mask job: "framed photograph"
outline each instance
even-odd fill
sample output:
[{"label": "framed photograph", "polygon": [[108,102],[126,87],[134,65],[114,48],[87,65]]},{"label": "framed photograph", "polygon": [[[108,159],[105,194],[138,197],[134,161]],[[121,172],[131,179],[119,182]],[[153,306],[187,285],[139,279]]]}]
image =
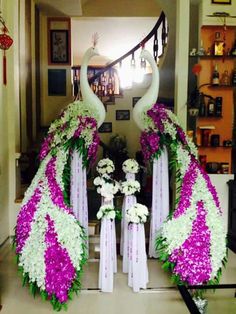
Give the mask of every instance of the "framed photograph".
[{"label": "framed photograph", "polygon": [[48,69],[48,96],[66,96],[66,69]]},{"label": "framed photograph", "polygon": [[49,51],[49,63],[52,64],[70,64],[70,52],[69,41],[68,30],[50,30]]},{"label": "framed photograph", "polygon": [[132,100],[132,106],[134,107],[136,103],[137,103],[140,98],[141,100],[141,97],[133,97]]},{"label": "framed photograph", "polygon": [[112,131],[112,122],[105,122],[99,127],[98,132],[101,133],[111,133]]},{"label": "framed photograph", "polygon": [[231,0],[212,0],[212,2],[211,0],[212,4],[231,4]]},{"label": "framed photograph", "polygon": [[130,120],[130,110],[116,110],[116,120]]}]

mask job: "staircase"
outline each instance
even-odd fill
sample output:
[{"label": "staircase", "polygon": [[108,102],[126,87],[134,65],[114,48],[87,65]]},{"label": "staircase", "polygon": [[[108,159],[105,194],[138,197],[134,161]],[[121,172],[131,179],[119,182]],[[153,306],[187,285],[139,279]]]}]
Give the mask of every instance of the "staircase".
[{"label": "staircase", "polygon": [[[147,42],[151,40],[153,41],[153,56],[156,62],[164,55],[165,48],[167,43],[168,32],[168,28],[166,18],[164,12],[162,12],[155,25],[148,35],[140,42],[134,47],[126,53],[106,66],[101,67],[91,67],[93,66],[88,67],[88,77],[91,87],[96,95],[102,100],[104,104],[110,103],[115,104],[115,98],[122,96],[122,92],[120,86],[114,87],[118,80],[118,86],[119,84],[119,80],[117,72],[117,66],[122,64],[124,60],[131,57],[130,63],[131,67],[135,65],[134,60],[134,55],[137,50],[142,49]],[[73,94],[75,99],[80,99],[80,66],[72,66],[73,76]],[[145,61],[141,59],[141,67],[145,67]]]}]

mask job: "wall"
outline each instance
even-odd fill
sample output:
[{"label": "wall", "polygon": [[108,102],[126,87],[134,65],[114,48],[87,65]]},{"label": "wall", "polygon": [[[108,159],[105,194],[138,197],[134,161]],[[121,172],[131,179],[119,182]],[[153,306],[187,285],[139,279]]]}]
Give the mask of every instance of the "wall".
[{"label": "wall", "polygon": [[[0,219],[0,243],[2,243],[10,233],[13,234],[12,229],[14,225],[15,218],[17,211],[17,207],[14,202],[15,198],[16,175],[15,158],[15,154],[19,149],[20,142],[19,133],[19,58],[18,54],[19,50],[18,33],[18,1],[10,0],[6,1],[2,1],[2,12],[11,36],[13,38],[14,42],[13,46],[7,51],[7,77],[8,81],[7,86],[2,86],[2,77],[1,75],[0,92],[1,101],[0,104],[0,136],[1,140],[0,151],[0,166],[1,170],[0,177],[0,206],[1,210]],[[0,62],[0,70],[2,74],[2,65]],[[2,49],[0,52],[0,58],[2,58]]]},{"label": "wall", "polygon": [[[151,75],[146,75],[145,81],[141,84],[137,84],[133,85],[132,89],[128,89],[123,91],[123,97],[115,99],[115,105],[107,105],[107,110],[105,122],[112,122],[112,133],[99,133],[101,139],[104,143],[108,144],[111,136],[117,134],[121,136],[126,138],[127,144],[128,153],[129,157],[134,158],[137,151],[141,149],[139,142],[140,134],[140,130],[134,122],[132,113],[133,105],[132,106],[133,97],[142,97],[146,91],[147,87],[151,78]],[[130,120],[116,120],[116,110],[130,110]],[[100,160],[102,152],[100,152],[97,159]]]},{"label": "wall", "polygon": [[[72,61],[73,65],[80,65],[84,53],[91,45],[92,37],[95,29],[99,35],[98,49],[101,57],[94,57],[89,64],[96,65],[103,65],[110,60],[113,60],[125,53],[139,42],[143,37],[147,35],[156,23],[157,18],[149,17],[127,18],[123,17],[115,18],[80,18],[72,19],[71,23]],[[49,68],[55,68],[55,66],[48,66],[47,57],[47,17],[41,14],[40,22],[41,26],[41,48],[40,52],[41,58],[41,126],[48,126],[52,120],[56,118],[60,112],[68,103],[72,101],[71,92],[71,80],[69,67],[56,67],[59,68],[66,68],[67,72],[67,97],[57,97],[47,96],[48,83],[47,78],[47,72]],[[165,63],[166,71],[161,71],[160,96],[173,98],[173,81],[171,77],[173,74],[173,67],[172,74],[170,69],[173,65],[168,61],[170,55],[173,60],[173,53],[165,56]],[[152,41],[145,46],[148,50],[152,51]],[[138,62],[139,50],[135,56]],[[170,38],[170,49],[173,43]],[[164,92],[162,89],[164,85]]]},{"label": "wall", "polygon": [[[201,0],[199,16],[200,25],[223,25],[223,21],[224,22],[222,18],[208,17],[208,15],[212,15],[215,12],[224,12],[228,13],[233,16],[235,16],[236,14],[236,8],[235,1],[233,0],[231,1],[231,5],[217,4],[213,4],[212,5],[211,0]],[[229,25],[235,25],[235,23],[236,23],[234,18],[227,18],[226,20],[226,24]]]},{"label": "wall", "polygon": [[[69,103],[73,100],[72,93],[71,74],[71,70],[70,66],[58,65],[48,65],[48,44],[47,21],[47,16],[42,13],[40,15],[40,83],[41,91],[40,100],[41,108],[40,112],[41,116],[41,120],[40,125],[44,127],[50,125],[51,121],[55,119],[59,114],[62,109]],[[66,69],[66,79],[67,83],[66,90],[66,96],[48,96],[48,69]]]}]

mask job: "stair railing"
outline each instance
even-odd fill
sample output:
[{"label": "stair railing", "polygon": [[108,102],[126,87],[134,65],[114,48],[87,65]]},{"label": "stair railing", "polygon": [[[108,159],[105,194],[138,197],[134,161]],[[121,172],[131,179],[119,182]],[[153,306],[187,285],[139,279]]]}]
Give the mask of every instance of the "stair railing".
[{"label": "stair railing", "polygon": [[[95,93],[101,98],[105,96],[104,91],[104,87],[102,83],[102,78],[105,72],[108,72],[108,80],[106,83],[108,87],[108,92],[106,96],[114,97],[115,90],[114,87],[114,74],[116,70],[114,68],[117,64],[121,64],[122,61],[131,55],[133,57],[135,52],[146,44],[149,40],[153,38],[153,55],[156,62],[158,57],[159,58],[164,54],[164,50],[166,46],[168,34],[168,28],[166,18],[164,12],[162,11],[155,25],[148,35],[140,42],[134,47],[126,53],[117,59],[107,65],[103,67],[88,67],[88,69],[93,71],[94,75],[90,78],[89,77],[89,82],[93,88]],[[76,100],[78,99],[80,94],[79,81],[79,76],[80,66],[72,66],[73,74],[73,94]],[[159,47],[158,34],[161,30],[161,52],[158,56]]]}]

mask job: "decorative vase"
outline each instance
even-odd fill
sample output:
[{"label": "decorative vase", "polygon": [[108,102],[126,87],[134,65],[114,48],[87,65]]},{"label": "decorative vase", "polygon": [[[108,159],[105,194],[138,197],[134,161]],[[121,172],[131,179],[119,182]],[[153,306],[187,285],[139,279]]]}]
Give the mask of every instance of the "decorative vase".
[{"label": "decorative vase", "polygon": [[195,297],[194,299],[193,297],[193,300],[195,303],[198,309],[201,314],[205,314],[207,313],[207,309],[208,301],[207,299],[203,299],[199,297]]}]

